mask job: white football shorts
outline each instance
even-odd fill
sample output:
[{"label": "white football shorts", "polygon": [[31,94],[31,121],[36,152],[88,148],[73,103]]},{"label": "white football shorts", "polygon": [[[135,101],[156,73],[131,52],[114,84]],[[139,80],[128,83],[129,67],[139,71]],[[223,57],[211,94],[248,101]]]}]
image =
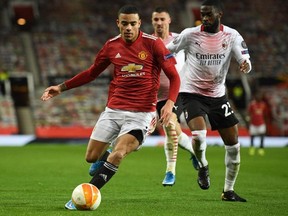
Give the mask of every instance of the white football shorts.
[{"label": "white football shorts", "polygon": [[157,120],[157,116],[156,112],[134,112],[121,110],[111,109],[107,107],[105,109],[101,114],[94,128],[90,137],[91,139],[96,140],[103,142],[111,143],[120,136],[127,133],[132,130],[141,130],[143,135],[143,141],[140,145],[144,142],[146,137],[154,131],[156,126]]},{"label": "white football shorts", "polygon": [[252,125],[249,126],[249,131],[250,135],[255,135],[253,136],[257,135],[255,136],[259,135],[267,133],[266,132],[266,126],[267,125],[263,124],[258,126]]}]

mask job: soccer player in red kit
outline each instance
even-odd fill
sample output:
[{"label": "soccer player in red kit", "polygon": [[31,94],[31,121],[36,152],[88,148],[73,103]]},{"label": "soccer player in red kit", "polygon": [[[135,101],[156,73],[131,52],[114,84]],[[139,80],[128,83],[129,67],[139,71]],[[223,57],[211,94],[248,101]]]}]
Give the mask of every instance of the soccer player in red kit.
[{"label": "soccer player in red kit", "polygon": [[[178,97],[174,105],[173,112],[169,122],[168,126],[163,126],[165,134],[164,150],[166,159],[166,169],[165,176],[162,182],[162,186],[174,186],[176,179],[176,166],[178,147],[178,143],[181,148],[187,150],[190,154],[190,158],[195,169],[199,167],[197,159],[194,155],[192,147],[189,138],[182,130],[179,122],[180,116],[182,113],[182,104],[181,99],[182,98]],[[165,45],[174,39],[178,34],[173,32],[169,32],[169,28],[171,21],[169,11],[164,7],[157,7],[152,13],[152,23],[154,30],[153,35],[158,37],[162,40]],[[162,108],[165,104],[169,96],[169,90],[170,82],[165,73],[161,72],[160,77],[160,85],[158,93],[158,99],[156,107],[159,115]],[[110,153],[111,149],[108,149],[97,162],[91,164],[89,169],[89,173],[92,177],[96,171],[102,163],[106,160]],[[185,61],[184,49],[183,52],[179,52],[174,56],[177,62],[176,68],[178,72],[182,69]]]},{"label": "soccer player in red kit", "polygon": [[[116,140],[111,153],[101,167],[96,172],[90,182],[98,188],[101,189],[112,177],[116,173],[121,162],[127,155],[139,148],[150,131],[151,125],[155,125],[156,113],[157,95],[159,87],[159,81],[161,68],[170,80],[169,98],[161,111],[160,121],[164,126],[169,123],[173,107],[179,92],[180,80],[178,73],[175,67],[176,62],[173,56],[160,39],[140,31],[141,21],[138,10],[135,6],[127,5],[118,10],[117,25],[120,31],[119,35],[107,41],[103,47],[96,56],[95,60],[89,69],[83,71],[65,82],[55,86],[51,86],[46,89],[41,97],[43,101],[49,100],[64,91],[84,85],[97,78],[110,64],[114,64],[114,70],[113,79],[110,85],[109,96],[105,110],[101,115],[96,124],[91,134],[86,153],[86,161],[92,163],[98,160],[106,150],[111,142]],[[72,210],[76,209],[71,200],[64,205],[66,209]]]},{"label": "soccer player in red kit", "polygon": [[266,123],[265,118],[268,114],[268,109],[266,103],[262,100],[262,96],[260,92],[257,92],[254,99],[248,104],[249,123],[250,143],[249,155],[254,155],[255,153],[254,142],[254,138],[258,136],[259,138],[260,136],[260,147],[258,150],[259,155],[263,156],[265,154],[264,149],[264,139],[266,132]]},{"label": "soccer player in red kit", "polygon": [[206,157],[206,136],[207,132],[206,117],[207,116],[211,125],[212,130],[218,131],[224,143],[225,149],[225,166],[226,164],[224,187],[223,192],[221,197],[223,201],[233,201],[246,202],[246,199],[242,198],[235,193],[234,187],[240,167],[240,144],[238,140],[238,121],[227,97],[225,83],[230,63],[232,56],[238,61],[240,73],[249,73],[252,69],[248,48],[242,36],[235,30],[221,23],[221,19],[223,15],[223,6],[220,0],[205,0],[200,7],[201,18],[202,24],[196,27],[187,28],[180,33],[179,36],[166,46],[172,53],[185,49],[187,59],[183,68],[180,74],[181,80],[181,84],[179,94],[183,101],[185,119],[192,133],[192,143],[195,155],[199,162],[198,178],[197,181],[201,189],[206,190],[210,187],[209,167]]}]

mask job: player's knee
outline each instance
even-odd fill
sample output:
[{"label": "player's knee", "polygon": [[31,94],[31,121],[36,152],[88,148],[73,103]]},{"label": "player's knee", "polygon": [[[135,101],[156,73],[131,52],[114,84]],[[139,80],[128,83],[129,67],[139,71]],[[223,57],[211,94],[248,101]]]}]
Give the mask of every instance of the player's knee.
[{"label": "player's knee", "polygon": [[192,131],[192,142],[196,144],[196,145],[200,145],[205,142],[206,142],[206,138],[207,130],[194,130],[196,131]]},{"label": "player's knee", "polygon": [[178,142],[178,136],[176,131],[176,127],[174,123],[170,121],[168,125],[169,126],[165,126],[164,129],[166,137],[166,143],[173,143]]},{"label": "player's knee", "polygon": [[238,131],[236,126],[232,126],[234,127],[230,130],[223,129],[221,133],[221,137],[223,141],[226,146],[232,146],[238,143]]},{"label": "player's knee", "polygon": [[173,121],[169,121],[168,125],[163,127],[164,130],[167,136],[169,136],[171,133],[176,132],[176,125]]},{"label": "player's knee", "polygon": [[237,142],[238,144],[238,136],[232,136],[228,138],[223,138],[223,141],[226,146],[232,146],[236,144]]},{"label": "player's knee", "polygon": [[107,161],[108,161],[113,164],[117,165],[120,164],[120,163],[124,158],[126,154],[119,150],[116,150],[114,151],[108,156]]},{"label": "player's knee", "polygon": [[86,162],[91,163],[93,163],[98,160],[96,159],[90,155],[86,155],[85,160],[86,158]]},{"label": "player's knee", "polygon": [[101,156],[92,152],[86,152],[85,160],[89,163],[93,163],[99,159],[100,157]]}]

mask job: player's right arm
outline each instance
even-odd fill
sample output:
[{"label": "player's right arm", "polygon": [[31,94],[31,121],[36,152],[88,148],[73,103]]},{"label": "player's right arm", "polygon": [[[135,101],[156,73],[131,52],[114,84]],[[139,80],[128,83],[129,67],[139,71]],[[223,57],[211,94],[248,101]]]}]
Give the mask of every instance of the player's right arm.
[{"label": "player's right arm", "polygon": [[[100,72],[98,73],[93,73],[94,63],[89,69],[82,72],[76,75],[70,79],[60,84],[55,86],[51,86],[45,89],[45,90],[41,98],[44,101],[46,101],[58,95],[62,92],[70,89],[78,87],[90,82],[96,78]],[[91,74],[97,74],[93,76]]]},{"label": "player's right arm", "polygon": [[110,62],[108,58],[106,58],[106,46],[104,46],[99,52],[96,57],[94,62],[95,63],[91,65],[89,69],[85,70],[66,81],[58,85],[54,86],[49,86],[51,87],[46,88],[41,98],[44,102],[58,95],[62,92],[67,90],[81,86],[90,82],[97,78],[101,72],[103,72],[110,64]]},{"label": "player's right arm", "polygon": [[187,45],[187,37],[188,29],[186,29],[184,30],[169,43],[165,46],[172,52],[170,53],[178,53],[180,51],[185,49]]},{"label": "player's right arm", "polygon": [[45,89],[44,93],[42,94],[41,99],[44,101],[46,101],[58,95],[62,92],[66,90],[67,90],[67,88],[65,84],[66,83],[62,83],[60,84],[55,86],[51,86]]},{"label": "player's right arm", "polygon": [[160,115],[160,121],[162,125],[168,126],[168,124],[172,115],[172,110],[175,102],[177,98],[180,86],[180,78],[175,66],[177,62],[176,61],[176,60],[169,50],[168,50],[160,39],[159,39],[155,41],[155,46],[154,48],[155,56],[157,56],[158,63],[159,63],[163,71],[169,80],[169,92],[167,100],[164,106],[162,107]]}]

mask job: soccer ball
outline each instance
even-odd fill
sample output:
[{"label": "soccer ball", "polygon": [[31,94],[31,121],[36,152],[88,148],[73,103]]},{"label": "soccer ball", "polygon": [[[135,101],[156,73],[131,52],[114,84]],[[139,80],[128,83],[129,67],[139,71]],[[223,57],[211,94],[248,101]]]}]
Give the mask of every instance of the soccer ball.
[{"label": "soccer ball", "polygon": [[89,183],[82,183],[75,188],[72,193],[72,201],[75,206],[78,210],[94,210],[98,208],[101,202],[101,194],[99,189],[95,186]]}]

